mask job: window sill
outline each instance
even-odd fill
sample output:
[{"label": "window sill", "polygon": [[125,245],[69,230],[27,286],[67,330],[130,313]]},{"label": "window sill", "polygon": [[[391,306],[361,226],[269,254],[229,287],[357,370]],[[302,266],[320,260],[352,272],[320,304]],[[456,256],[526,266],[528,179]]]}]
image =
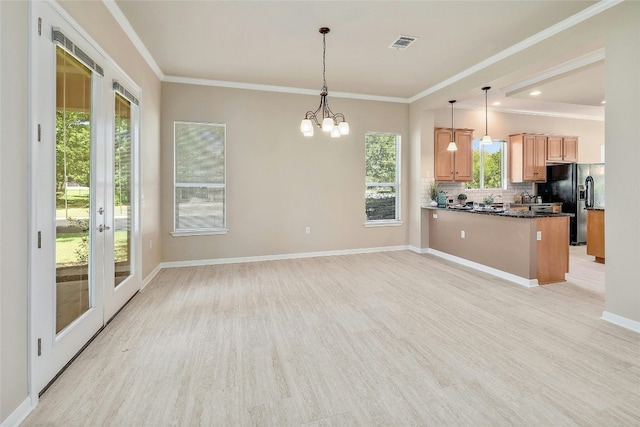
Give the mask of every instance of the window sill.
[{"label": "window sill", "polygon": [[176,231],[169,233],[174,237],[200,236],[211,235],[223,235],[228,233],[228,229],[223,229],[202,230],[184,231]]},{"label": "window sill", "polygon": [[364,227],[391,227],[400,226],[404,225],[404,222],[399,220],[385,220],[383,221],[369,221],[364,223]]}]

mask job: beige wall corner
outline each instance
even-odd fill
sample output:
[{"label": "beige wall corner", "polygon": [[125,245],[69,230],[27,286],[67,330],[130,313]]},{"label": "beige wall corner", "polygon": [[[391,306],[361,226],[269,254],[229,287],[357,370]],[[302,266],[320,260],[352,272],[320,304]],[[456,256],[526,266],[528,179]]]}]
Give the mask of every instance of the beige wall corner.
[{"label": "beige wall corner", "polygon": [[[611,26],[606,39],[605,86],[606,103],[605,123],[607,175],[606,182],[605,248],[606,258],[606,282],[605,311],[635,322],[640,322],[640,246],[640,223],[637,218],[640,207],[640,199],[637,195],[640,178],[640,146],[639,142],[640,128],[640,78],[640,6],[640,2],[623,2],[614,8],[616,26]],[[629,198],[629,191],[636,194]]]}]

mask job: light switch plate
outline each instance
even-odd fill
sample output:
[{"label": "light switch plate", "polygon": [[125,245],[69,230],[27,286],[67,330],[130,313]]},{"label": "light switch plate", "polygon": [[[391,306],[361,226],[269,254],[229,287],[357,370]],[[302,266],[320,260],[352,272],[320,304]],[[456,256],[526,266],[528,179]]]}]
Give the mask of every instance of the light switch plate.
[{"label": "light switch plate", "polygon": [[433,213],[433,218],[436,219],[437,219],[437,214],[435,213]]},{"label": "light switch plate", "polygon": [[539,241],[543,240],[542,239],[542,233],[541,231],[537,231],[536,235],[536,239]]}]

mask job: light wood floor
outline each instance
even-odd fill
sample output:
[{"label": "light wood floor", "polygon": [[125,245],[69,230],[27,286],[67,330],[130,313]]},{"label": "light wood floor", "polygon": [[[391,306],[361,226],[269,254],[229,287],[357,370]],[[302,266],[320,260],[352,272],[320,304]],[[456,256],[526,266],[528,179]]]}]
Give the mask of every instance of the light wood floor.
[{"label": "light wood floor", "polygon": [[595,263],[595,257],[586,254],[586,245],[570,246],[570,261],[569,272],[566,276],[566,279],[576,284],[580,287],[588,291],[604,296],[605,292],[605,264]]},{"label": "light wood floor", "polygon": [[569,281],[530,289],[429,256],[405,251],[163,270],[116,318],[53,385],[23,425],[221,426],[252,425],[286,426],[397,425],[640,426],[640,335],[600,320],[604,305],[604,295]]}]

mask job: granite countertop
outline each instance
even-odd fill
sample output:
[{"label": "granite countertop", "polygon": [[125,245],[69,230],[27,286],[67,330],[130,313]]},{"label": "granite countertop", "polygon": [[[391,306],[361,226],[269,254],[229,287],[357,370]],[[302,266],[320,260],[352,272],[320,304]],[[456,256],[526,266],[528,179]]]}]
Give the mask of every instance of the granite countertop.
[{"label": "granite countertop", "polygon": [[524,218],[533,218],[556,217],[562,217],[564,216],[571,217],[575,214],[565,213],[556,213],[532,211],[527,211],[517,210],[504,212],[502,209],[489,209],[483,208],[479,210],[475,210],[471,208],[444,208],[428,206],[422,206],[423,209],[454,211],[472,214],[485,215],[489,215],[505,217]]},{"label": "granite countertop", "polygon": [[510,203],[511,206],[516,206],[514,207],[523,206],[545,206],[562,205],[562,202],[544,202],[542,203]]},{"label": "granite countertop", "polygon": [[587,210],[591,210],[604,211],[605,209],[605,207],[603,206],[596,206],[594,207],[586,208]]}]

